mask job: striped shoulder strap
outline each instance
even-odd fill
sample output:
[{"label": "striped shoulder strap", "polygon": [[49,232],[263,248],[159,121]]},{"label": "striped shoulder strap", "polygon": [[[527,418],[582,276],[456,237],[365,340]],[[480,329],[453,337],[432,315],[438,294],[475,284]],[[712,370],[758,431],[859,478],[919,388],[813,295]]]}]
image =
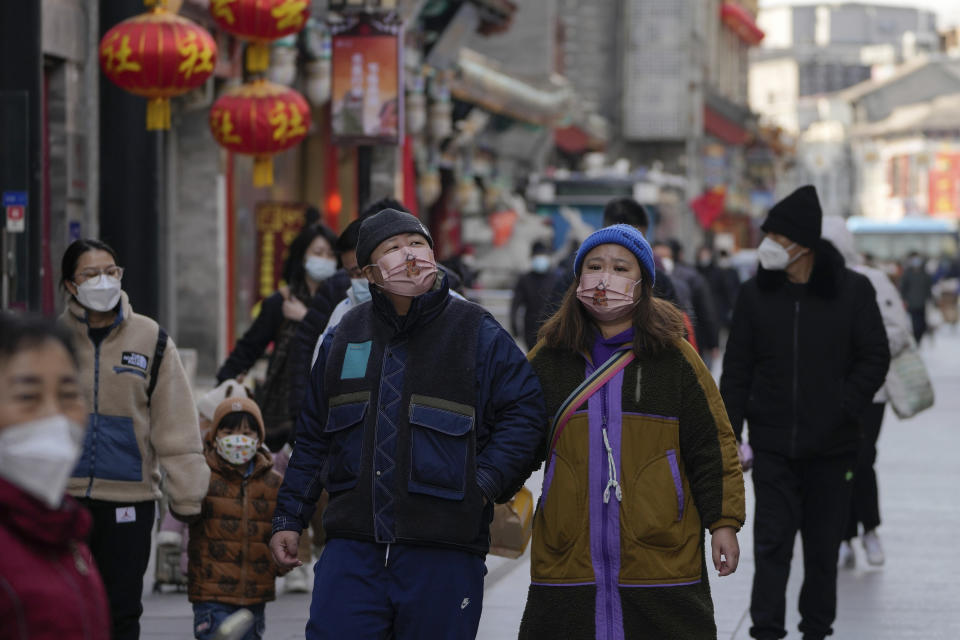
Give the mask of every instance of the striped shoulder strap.
[{"label": "striped shoulder strap", "polygon": [[634,351],[627,345],[615,353],[580,384],[565,400],[558,409],[552,421],[549,437],[548,462],[559,440],[560,435],[572,416],[588,399],[628,365],[635,358]]}]

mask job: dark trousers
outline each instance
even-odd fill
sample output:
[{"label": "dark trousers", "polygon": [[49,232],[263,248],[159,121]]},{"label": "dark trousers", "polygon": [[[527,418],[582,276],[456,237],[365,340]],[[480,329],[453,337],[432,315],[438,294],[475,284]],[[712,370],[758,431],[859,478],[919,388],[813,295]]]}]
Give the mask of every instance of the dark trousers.
[{"label": "dark trousers", "polygon": [[913,333],[916,342],[919,346],[927,329],[926,314],[925,308],[918,309],[908,309],[912,323]]},{"label": "dark trousers", "polygon": [[799,530],[803,543],[804,577],[799,604],[801,619],[799,627],[805,638],[823,638],[832,632],[831,626],[836,614],[836,590],[838,552],[850,499],[856,454],[794,460],[767,451],[756,451],[752,470],[756,501],[754,536],[755,571],[751,600],[752,638],[781,638],[785,636],[785,596],[796,534]]},{"label": "dark trousers", "polygon": [[334,538],[328,541],[315,566],[315,583],[306,634],[306,640],[343,640],[347,638],[362,640],[472,640],[476,637],[482,608],[485,562],[481,556],[461,551],[399,544],[389,545]]},{"label": "dark trousers", "polygon": [[[104,582],[111,611],[113,640],[138,640],[140,633],[139,620],[143,610],[142,603],[143,577],[149,562],[152,530],[156,509],[155,502],[123,503],[84,499],[82,503],[93,516],[93,526],[90,538],[90,548]],[[118,509],[132,508],[136,520],[121,522],[117,520],[130,520],[126,514],[118,515]]]},{"label": "dark trousers", "polygon": [[881,522],[880,518],[877,480],[874,465],[877,454],[876,446],[884,416],[885,403],[872,403],[864,413],[861,420],[862,436],[854,475],[852,499],[845,529],[844,540],[850,540],[858,535],[858,524],[861,524],[864,533],[875,529]]}]

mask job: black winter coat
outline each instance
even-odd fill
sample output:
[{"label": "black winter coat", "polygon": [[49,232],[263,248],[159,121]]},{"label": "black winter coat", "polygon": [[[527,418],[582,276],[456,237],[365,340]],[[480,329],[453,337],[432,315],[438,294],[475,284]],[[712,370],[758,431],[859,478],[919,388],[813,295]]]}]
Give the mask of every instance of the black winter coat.
[{"label": "black winter coat", "polygon": [[[528,350],[532,349],[537,340],[537,334],[540,328],[550,316],[554,310],[549,306],[549,300],[555,283],[556,272],[539,273],[531,271],[520,276],[515,286],[510,311],[510,324],[512,334],[516,337],[522,337]],[[523,311],[522,325],[519,317],[521,308]]]},{"label": "black winter coat", "polygon": [[828,242],[820,241],[815,251],[815,265],[808,284],[789,283],[784,272],[759,269],[758,275],[744,284],[737,299],[721,377],[720,390],[737,439],[741,439],[744,418],[749,424],[749,440],[753,448],[796,458],[855,451],[859,438],[858,415],[867,407],[885,379],[890,359],[888,343],[873,287],[865,276],[845,268],[842,256]]},{"label": "black winter coat", "polygon": [[[345,297],[351,285],[350,275],[341,268],[332,276],[323,282],[310,302],[308,312],[299,325],[291,341],[289,358],[290,374],[290,412],[294,417],[298,416],[306,396],[309,383],[312,358],[316,343],[326,327],[333,310]],[[293,434],[291,441],[296,438]]]}]

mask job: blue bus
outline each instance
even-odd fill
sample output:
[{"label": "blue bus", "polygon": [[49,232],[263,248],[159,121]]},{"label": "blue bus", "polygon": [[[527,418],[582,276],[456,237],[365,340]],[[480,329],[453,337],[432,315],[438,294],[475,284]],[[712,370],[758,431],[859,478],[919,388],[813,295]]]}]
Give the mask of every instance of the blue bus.
[{"label": "blue bus", "polygon": [[847,225],[855,239],[857,251],[862,255],[870,254],[879,262],[901,262],[910,252],[915,251],[927,258],[956,257],[960,248],[960,239],[956,222],[942,219],[912,217],[904,218],[896,222],[887,222],[859,217],[848,218]]}]

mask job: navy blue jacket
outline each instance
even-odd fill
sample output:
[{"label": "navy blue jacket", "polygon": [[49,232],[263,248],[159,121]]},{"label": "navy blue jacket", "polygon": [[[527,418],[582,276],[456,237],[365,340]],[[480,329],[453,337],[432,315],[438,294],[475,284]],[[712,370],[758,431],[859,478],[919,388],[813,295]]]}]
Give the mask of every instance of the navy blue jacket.
[{"label": "navy blue jacket", "polygon": [[[482,554],[487,552],[492,502],[505,502],[518,490],[536,467],[536,455],[547,425],[541,389],[535,373],[509,334],[481,308],[466,312],[475,314],[476,337],[464,336],[464,344],[474,344],[475,362],[468,363],[476,383],[467,395],[474,398],[470,456],[466,458],[467,476],[476,482],[463,493],[437,491],[423,529],[430,532],[427,537],[405,530],[406,524],[419,521],[413,512],[424,507],[420,497],[409,499],[406,485],[416,480],[396,473],[386,482],[364,477],[344,482],[341,466],[334,457],[342,453],[344,431],[340,424],[327,424],[328,419],[348,422],[346,413],[356,413],[350,405],[330,407],[330,394],[324,387],[325,382],[343,377],[343,362],[327,364],[339,331],[351,331],[350,319],[373,313],[382,336],[386,326],[386,343],[369,346],[371,360],[363,369],[376,377],[366,381],[382,400],[415,385],[407,376],[411,355],[403,345],[439,331],[461,333],[465,326],[449,326],[443,322],[450,304],[470,304],[451,300],[445,277],[434,290],[414,299],[407,316],[398,317],[389,299],[373,287],[371,302],[357,305],[325,339],[311,374],[310,388],[297,425],[298,438],[278,498],[273,529],[300,531],[307,525],[322,489],[329,483],[332,504],[339,502],[340,508],[328,509],[324,522],[329,536],[385,542],[396,542],[458,548]],[[376,406],[357,408],[357,418],[375,432],[363,434],[362,460],[352,474],[374,474],[374,448],[366,444],[395,439],[399,446],[395,457],[416,458],[421,466],[441,475],[450,464],[443,451],[428,446],[418,450],[406,419],[399,421],[400,434],[380,409],[375,420],[364,420],[365,411],[378,411]],[[467,541],[455,520],[463,517],[465,501],[476,501],[478,520]],[[430,389],[431,396],[464,398],[464,389]],[[422,410],[411,402],[397,415],[414,417]],[[437,366],[456,366],[457,351]],[[371,519],[350,514],[372,514],[376,508],[376,532]],[[390,518],[381,519],[382,505],[389,505]],[[362,487],[376,486],[375,496]],[[437,526],[449,519],[450,526]],[[481,495],[488,503],[481,507]],[[364,504],[343,504],[353,500]]]}]

